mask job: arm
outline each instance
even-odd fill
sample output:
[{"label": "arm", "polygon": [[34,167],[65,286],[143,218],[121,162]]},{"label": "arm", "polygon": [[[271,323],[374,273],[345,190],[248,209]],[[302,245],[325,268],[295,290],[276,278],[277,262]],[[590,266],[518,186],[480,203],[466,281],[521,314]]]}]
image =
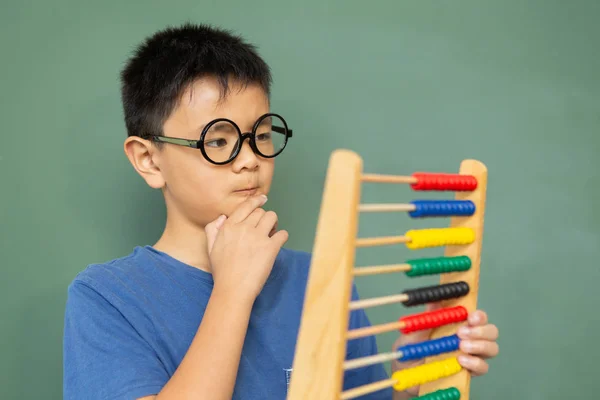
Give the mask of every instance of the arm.
[{"label": "arm", "polygon": [[161,391],[155,398],[159,400],[166,399],[204,399],[210,392],[210,399],[231,399],[235,382],[242,349],[251,311],[252,303],[240,301],[223,292],[214,291],[210,299],[200,327],[189,349],[175,373]]},{"label": "arm", "polygon": [[92,282],[77,281],[70,285],[65,317],[64,350],[64,400],[84,398],[139,399],[232,399],[238,367],[252,306],[271,270],[276,257],[287,238],[287,231],[270,234],[276,222],[276,215],[257,208],[265,203],[256,198],[247,202],[226,220],[206,226],[214,281],[213,291],[196,334],[181,363],[171,377],[152,347],[113,303],[115,299],[107,299],[104,292]]},{"label": "arm", "polygon": [[206,227],[207,239],[215,285],[200,326],[184,358],[175,373],[157,396],[155,400],[186,399],[197,399],[224,400],[232,398],[240,359],[253,303],[260,292],[272,268],[276,256],[287,239],[287,231],[274,232],[277,220],[276,214],[257,208],[264,204],[266,198],[249,198],[229,218],[221,217]]},{"label": "arm", "polygon": [[[198,331],[176,372],[170,378],[152,349],[136,332],[120,312],[87,283],[75,282],[69,289],[65,329],[65,399],[94,398],[137,399],[232,399],[238,365],[250,314],[252,303],[218,290],[213,291]],[[158,393],[158,395],[142,397],[149,393]]]}]

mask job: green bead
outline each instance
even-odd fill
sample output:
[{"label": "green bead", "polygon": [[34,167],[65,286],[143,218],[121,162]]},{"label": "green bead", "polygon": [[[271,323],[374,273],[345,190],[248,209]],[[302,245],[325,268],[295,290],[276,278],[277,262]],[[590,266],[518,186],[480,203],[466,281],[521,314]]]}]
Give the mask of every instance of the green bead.
[{"label": "green bead", "polygon": [[430,258],[410,260],[406,262],[411,265],[411,270],[405,273],[407,276],[412,277],[446,273],[464,271],[468,270],[471,266],[471,259],[467,256],[458,256],[454,257],[446,257]]},{"label": "green bead", "polygon": [[458,389],[453,387],[446,389],[440,390],[415,398],[414,400],[460,400],[460,393]]}]

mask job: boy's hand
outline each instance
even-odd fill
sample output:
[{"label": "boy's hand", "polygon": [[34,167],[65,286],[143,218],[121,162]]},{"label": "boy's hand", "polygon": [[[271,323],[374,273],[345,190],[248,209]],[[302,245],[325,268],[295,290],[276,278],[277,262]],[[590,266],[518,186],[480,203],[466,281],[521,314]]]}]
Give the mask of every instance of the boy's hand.
[{"label": "boy's hand", "polygon": [[[478,376],[485,375],[488,371],[489,366],[486,360],[495,357],[499,352],[499,347],[496,341],[499,334],[498,329],[495,325],[488,323],[488,318],[486,312],[477,310],[468,316],[468,320],[466,325],[459,328],[457,334],[460,340],[460,353],[458,357],[458,362],[474,376]],[[432,330],[428,330],[400,336],[393,346],[393,352],[399,347],[411,343],[418,343],[429,339]],[[395,361],[392,362],[392,372],[398,370],[413,367],[424,363],[423,359],[418,361],[406,362],[403,363]],[[400,393],[395,395],[394,399],[407,399],[418,395],[419,387],[408,388],[405,393]],[[438,304],[430,304],[425,308],[429,311],[441,308]]]},{"label": "boy's hand", "polygon": [[260,292],[272,269],[276,256],[288,238],[288,233],[284,230],[274,232],[277,224],[277,215],[271,211],[266,211],[261,208],[266,202],[266,196],[261,195],[248,198],[227,218],[223,215],[206,226],[207,239],[215,290],[225,292],[227,296],[241,297],[243,301],[253,302]]}]

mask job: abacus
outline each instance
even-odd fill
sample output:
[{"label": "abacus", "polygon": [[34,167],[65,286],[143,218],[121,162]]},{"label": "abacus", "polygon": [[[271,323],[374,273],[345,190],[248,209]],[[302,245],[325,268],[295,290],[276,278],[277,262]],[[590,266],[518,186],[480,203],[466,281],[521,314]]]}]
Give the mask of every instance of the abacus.
[{"label": "abacus", "polygon": [[[331,153],[325,182],[294,361],[288,400],[327,400],[350,399],[391,387],[398,392],[419,385],[419,398],[425,400],[469,400],[470,374],[458,364],[459,341],[455,330],[467,320],[468,314],[476,309],[477,301],[487,179],[487,167],[477,160],[462,160],[458,173],[414,173],[409,176],[401,176],[363,173],[363,160],[355,152],[341,149]],[[357,238],[359,214],[365,212],[408,212],[411,218],[450,217],[450,227],[408,230],[404,235],[367,238]],[[403,273],[410,278],[439,274],[439,285],[407,290],[400,294],[351,301],[352,282],[356,277],[384,273]],[[426,329],[433,329],[429,341],[404,346],[391,353],[385,353],[346,361],[346,341],[397,330],[404,334]],[[407,184],[415,191],[442,191],[455,193],[453,200],[418,200],[405,204],[360,204],[361,184],[365,182]],[[413,250],[435,247],[445,247],[444,256],[437,258],[417,258],[394,265],[354,266],[356,248],[402,244]],[[393,322],[352,330],[348,329],[350,310],[395,303],[410,307],[439,301],[441,309],[404,316]],[[396,359],[400,361],[423,359],[422,365],[394,372],[389,379],[342,391],[344,371]]]}]

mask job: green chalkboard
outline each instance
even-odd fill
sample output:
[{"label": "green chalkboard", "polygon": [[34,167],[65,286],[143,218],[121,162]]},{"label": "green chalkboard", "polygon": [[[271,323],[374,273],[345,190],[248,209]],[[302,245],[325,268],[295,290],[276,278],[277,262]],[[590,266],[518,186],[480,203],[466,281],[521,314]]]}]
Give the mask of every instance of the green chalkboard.
[{"label": "green chalkboard", "polygon": [[[2,309],[0,388],[4,399],[57,399],[62,397],[62,323],[67,284],[88,264],[126,255],[136,245],[153,243],[161,231],[164,213],[161,195],[145,186],[129,165],[121,149],[125,134],[119,100],[118,72],[136,43],[157,29],[187,21],[212,23],[237,31],[256,44],[274,70],[273,108],[284,114],[294,129],[293,142],[279,160],[269,206],[280,214],[281,225],[291,232],[288,247],[311,250],[329,153],[339,147],[360,152],[368,172],[405,174],[417,170],[456,171],[462,158],[478,158],[490,168],[479,304],[500,328],[500,356],[492,361],[489,375],[473,380],[472,399],[592,399],[600,388],[595,362],[600,356],[595,337],[600,330],[596,285],[600,279],[600,212],[600,78],[600,3],[596,1],[521,0],[487,1],[227,1],[126,1],[82,2],[61,0],[4,3],[0,15],[1,80],[0,207],[1,302]],[[361,216],[360,236],[402,233],[409,228],[438,225],[440,221],[412,221],[402,214]],[[413,284],[400,275],[364,278],[357,282],[362,297],[394,293]],[[367,184],[362,191],[364,201],[405,202],[416,197],[406,186]],[[400,245],[358,252],[357,264],[398,262],[412,255]],[[408,311],[398,306],[387,306],[368,311],[373,323],[385,322]],[[378,339],[383,352],[388,350],[396,336],[386,333]]]}]

